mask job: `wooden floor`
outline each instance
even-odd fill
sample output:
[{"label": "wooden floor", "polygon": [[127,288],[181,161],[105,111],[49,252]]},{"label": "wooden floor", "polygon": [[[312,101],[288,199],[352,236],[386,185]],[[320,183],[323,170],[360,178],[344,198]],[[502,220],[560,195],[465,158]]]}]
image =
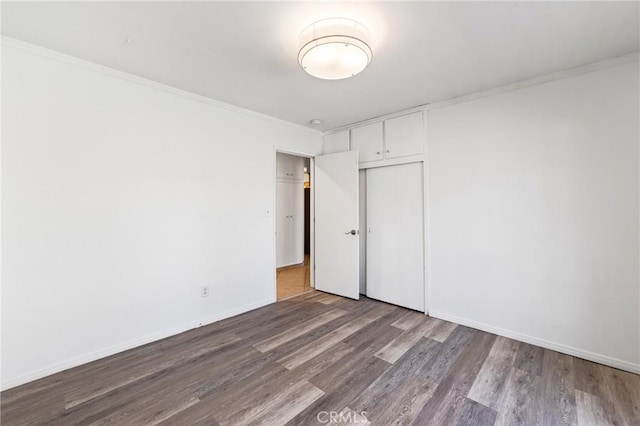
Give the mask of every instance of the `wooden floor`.
[{"label": "wooden floor", "polygon": [[[562,354],[432,318],[408,310],[367,299],[355,301],[313,292],[73,369],[1,393],[2,426],[33,424],[68,425],[78,424],[169,425],[329,424],[333,413],[334,425],[348,419],[379,425],[402,424],[438,425],[562,425],[640,424],[640,377]],[[367,412],[356,419],[354,413]]]},{"label": "wooden floor", "polygon": [[310,283],[310,266],[309,255],[305,255],[303,264],[277,269],[277,300],[283,300],[303,293],[311,290]]}]

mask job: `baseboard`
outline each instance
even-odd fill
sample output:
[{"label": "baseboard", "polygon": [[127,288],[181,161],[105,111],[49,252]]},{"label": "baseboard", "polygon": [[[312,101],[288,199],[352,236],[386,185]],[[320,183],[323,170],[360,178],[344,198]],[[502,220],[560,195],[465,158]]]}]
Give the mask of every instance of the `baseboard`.
[{"label": "baseboard", "polygon": [[286,264],[280,265],[282,266],[277,266],[276,270],[279,272],[280,271],[294,268],[303,266],[304,264],[304,259],[302,262],[298,262]]},{"label": "baseboard", "polygon": [[2,391],[72,368],[107,357],[131,349],[166,338],[176,335],[189,330],[203,326],[228,318],[256,309],[275,302],[273,298],[249,304],[214,315],[202,319],[198,321],[192,322],[168,329],[139,338],[115,345],[55,364],[34,372],[20,376],[16,378],[2,382],[0,389]]},{"label": "baseboard", "polygon": [[452,322],[465,326],[531,344],[584,359],[640,375],[640,364],[633,363],[584,350],[577,348],[549,341],[524,334],[483,323],[478,322],[439,311],[430,310],[429,315],[433,317]]}]

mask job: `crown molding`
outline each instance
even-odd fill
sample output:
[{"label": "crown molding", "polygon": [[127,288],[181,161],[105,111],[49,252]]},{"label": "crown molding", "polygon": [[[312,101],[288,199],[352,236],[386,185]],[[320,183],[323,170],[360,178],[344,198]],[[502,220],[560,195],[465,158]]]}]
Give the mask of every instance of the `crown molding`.
[{"label": "crown molding", "polygon": [[640,61],[640,52],[636,51],[630,53],[551,73],[525,80],[448,99],[431,103],[424,104],[396,112],[384,115],[325,131],[323,135],[331,134],[352,128],[404,115],[412,112],[425,111],[440,108],[459,103],[470,101],[525,88],[543,84],[584,74],[591,72],[622,65],[627,63]]},{"label": "crown molding", "polygon": [[161,83],[82,59],[54,50],[22,41],[11,37],[1,36],[1,42],[2,46],[16,49],[39,56],[106,75],[112,77],[188,99],[222,109],[267,121],[275,124],[318,136],[323,135],[320,130],[313,129],[268,115],[223,102],[218,100]]}]

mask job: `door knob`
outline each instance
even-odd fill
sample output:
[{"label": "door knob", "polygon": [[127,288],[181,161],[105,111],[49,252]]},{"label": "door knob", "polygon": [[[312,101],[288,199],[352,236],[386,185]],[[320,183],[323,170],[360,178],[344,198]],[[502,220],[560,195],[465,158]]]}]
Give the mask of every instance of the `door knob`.
[{"label": "door knob", "polygon": [[345,235],[356,235],[358,232],[356,230],[352,230],[350,231],[345,233]]}]

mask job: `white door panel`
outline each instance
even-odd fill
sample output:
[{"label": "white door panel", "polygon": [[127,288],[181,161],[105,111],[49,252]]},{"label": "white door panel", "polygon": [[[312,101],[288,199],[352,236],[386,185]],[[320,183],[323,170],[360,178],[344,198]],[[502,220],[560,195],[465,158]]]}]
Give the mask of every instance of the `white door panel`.
[{"label": "white door panel", "polygon": [[384,130],[385,128],[385,158],[389,159],[413,155],[422,154],[424,145],[424,135],[423,112],[417,112],[391,119],[385,121]]},{"label": "white door panel", "polygon": [[424,312],[424,250],[423,189],[422,162],[402,165],[367,169],[366,181],[367,231],[366,293],[369,297]]},{"label": "white door panel", "polygon": [[315,287],[319,290],[355,299],[359,299],[359,238],[357,234],[358,228],[358,161],[357,152],[351,151],[315,157]]},{"label": "white door panel", "polygon": [[371,124],[355,128],[351,130],[351,149],[358,152],[359,161],[362,162],[374,161],[383,159],[383,148],[384,144],[383,137],[383,122],[377,122]]}]

